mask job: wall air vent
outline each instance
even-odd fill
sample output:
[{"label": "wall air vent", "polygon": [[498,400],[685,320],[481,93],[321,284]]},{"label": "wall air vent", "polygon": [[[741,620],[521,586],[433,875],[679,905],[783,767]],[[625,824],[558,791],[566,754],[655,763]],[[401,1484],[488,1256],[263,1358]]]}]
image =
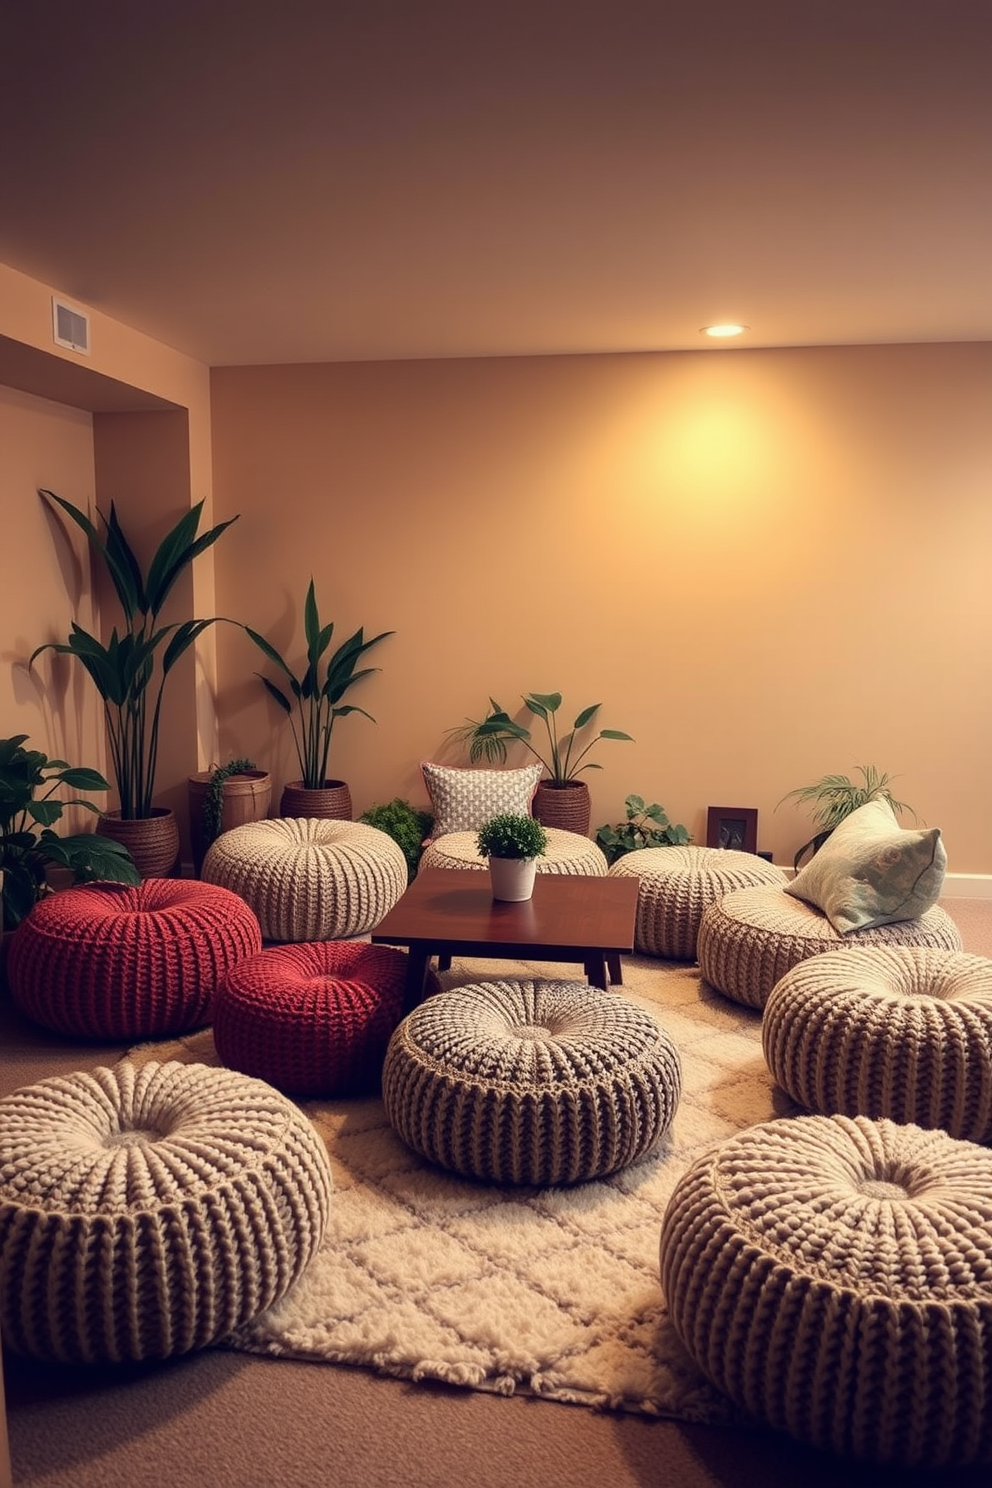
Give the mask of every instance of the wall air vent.
[{"label": "wall air vent", "polygon": [[90,337],[89,317],[81,311],[53,297],[52,301],[53,321],[53,337],[56,345],[89,355],[90,350]]}]

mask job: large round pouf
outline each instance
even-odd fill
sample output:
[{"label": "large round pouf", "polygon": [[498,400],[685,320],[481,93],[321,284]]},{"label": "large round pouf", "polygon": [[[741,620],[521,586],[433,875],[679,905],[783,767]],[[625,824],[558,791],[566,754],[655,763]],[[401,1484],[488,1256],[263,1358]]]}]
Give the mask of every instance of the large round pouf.
[{"label": "large round pouf", "polygon": [[671,1321],[693,1359],[714,1384],[759,1421],[817,1447],[872,1461],[927,1466],[989,1462],[992,1453],[992,1152],[930,1129],[838,1115],[795,1117],[753,1126],[699,1158],[678,1182],[665,1212],[660,1247],[661,1279]]},{"label": "large round pouf", "polygon": [[784,870],[751,853],[689,845],[639,849],[620,857],[608,870],[611,877],[636,877],[639,881],[634,943],[636,951],[669,959],[695,961],[699,924],[704,910],[724,895],[746,887],[784,884]]},{"label": "large round pouf", "polygon": [[66,1363],[159,1359],[209,1345],[280,1299],[312,1260],[329,1221],[332,1181],[326,1150],[314,1128],[293,1103],[259,1080],[199,1064],[122,1064],[44,1080],[0,1099],[0,1327],[5,1345],[24,1355]]},{"label": "large round pouf", "polygon": [[66,889],[37,902],[10,940],[7,979],[15,1002],[32,1021],[63,1034],[84,1039],[129,1039],[165,1037],[202,1026],[210,1021],[211,1004],[217,981],[231,965],[261,949],[261,932],[255,915],[242,899],[225,889],[190,880],[148,878],[135,887],[103,882]]},{"label": "large round pouf", "polygon": [[436,994],[407,1015],[391,1038],[383,1071],[383,1099],[389,1123],[408,1146],[436,1164],[468,1176],[497,1183],[543,1186],[572,1184],[615,1172],[656,1146],[672,1120],[681,1090],[680,1060],[672,1040],[647,1013],[617,994],[570,981],[523,980],[484,982]]},{"label": "large round pouf", "polygon": [[214,1005],[213,1036],[218,1053],[225,1065],[266,1080],[286,1092],[301,1096],[348,1095],[378,1087],[388,1040],[403,1015],[407,954],[390,947],[364,943],[327,941],[270,947],[238,964],[220,984]]},{"label": "large round pouf", "polygon": [[[537,873],[605,876],[608,870],[605,855],[593,841],[574,832],[555,828],[545,828],[547,839],[546,853],[536,859]],[[480,854],[477,847],[477,833],[473,831],[460,831],[445,834],[428,843],[420,859],[419,868],[475,869],[487,870],[487,859]]]},{"label": "large round pouf", "polygon": [[769,996],[762,1019],[762,1039],[766,1062],[777,1083],[801,1105],[814,1112],[882,1117],[946,1130],[952,1136],[982,1143],[992,1142],[992,960],[974,955],[918,947],[890,946],[827,953],[798,964],[779,981]]},{"label": "large round pouf", "polygon": [[705,909],[698,928],[697,953],[702,977],[721,993],[739,1003],[761,1010],[773,986],[796,964],[820,953],[876,945],[914,945],[947,950],[962,949],[960,932],[948,914],[937,904],[919,918],[840,934],[819,910],[773,886],[737,890]]},{"label": "large round pouf", "polygon": [[280,818],[244,824],[220,835],[207,851],[201,874],[206,881],[224,886],[240,895],[257,914],[265,940],[299,942],[352,937],[370,931],[399,899],[407,886],[407,864],[401,848],[388,834],[366,824],[332,819]]}]

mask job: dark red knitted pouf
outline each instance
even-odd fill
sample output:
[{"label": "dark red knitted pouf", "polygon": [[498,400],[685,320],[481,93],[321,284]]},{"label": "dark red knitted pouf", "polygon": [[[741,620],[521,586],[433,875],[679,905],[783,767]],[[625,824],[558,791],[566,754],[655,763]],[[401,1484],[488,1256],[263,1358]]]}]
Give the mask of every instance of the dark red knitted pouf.
[{"label": "dark red knitted pouf", "polygon": [[193,880],[148,878],[135,887],[109,883],[87,884],[64,890],[38,902],[12,936],[8,956],[8,981],[14,1001],[29,1018],[45,1027],[74,1037],[127,1040],[171,1035],[209,1024],[212,1000],[218,981],[231,966],[261,950],[261,931],[253,910],[231,890]]},{"label": "dark red knitted pouf", "polygon": [[215,1047],[224,1064],[294,1095],[351,1095],[377,1088],[389,1038],[403,1015],[407,955],[393,948],[352,941],[301,942],[268,948],[231,969],[219,985],[214,1005],[213,1028]]}]

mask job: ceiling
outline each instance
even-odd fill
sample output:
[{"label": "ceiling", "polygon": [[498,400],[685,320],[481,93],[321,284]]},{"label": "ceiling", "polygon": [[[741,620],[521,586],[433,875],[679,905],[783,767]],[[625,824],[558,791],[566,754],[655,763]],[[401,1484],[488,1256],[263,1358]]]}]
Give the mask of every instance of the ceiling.
[{"label": "ceiling", "polygon": [[0,261],[211,365],[702,348],[701,326],[729,318],[749,324],[748,346],[992,339],[992,3],[988,0],[160,0],[43,0],[3,7],[0,45]]}]

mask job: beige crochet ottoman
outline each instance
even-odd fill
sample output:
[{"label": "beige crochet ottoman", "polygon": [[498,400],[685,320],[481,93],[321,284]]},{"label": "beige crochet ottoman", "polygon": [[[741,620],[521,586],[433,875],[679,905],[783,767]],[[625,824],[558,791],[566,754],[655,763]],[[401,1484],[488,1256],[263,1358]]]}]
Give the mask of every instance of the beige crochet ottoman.
[{"label": "beige crochet ottoman", "polygon": [[707,908],[701,918],[697,942],[697,955],[702,977],[721,993],[737,1002],[758,1009],[763,1008],[773,986],[796,964],[820,953],[876,945],[913,945],[959,951],[963,946],[957,926],[941,906],[934,906],[919,918],[840,934],[821,911],[773,886],[737,890]]},{"label": "beige crochet ottoman", "polygon": [[295,1105],[262,1081],[199,1064],[122,1062],[113,1067],[49,1078],[0,1099],[0,1331],[5,1345],[23,1355],[59,1362],[136,1361],[185,1353],[216,1341],[281,1298],[304,1270],[321,1242],[329,1218],[332,1182],[326,1150],[316,1131]]},{"label": "beige crochet ottoman", "polygon": [[638,849],[619,858],[608,870],[611,877],[636,877],[639,881],[635,938],[635,951],[669,959],[695,961],[699,926],[704,909],[729,892],[758,885],[780,885],[787,880],[783,870],[752,853],[690,845]]},{"label": "beige crochet ottoman", "polygon": [[240,825],[217,838],[208,850],[202,867],[202,879],[234,891],[254,909],[265,941],[300,942],[347,938],[369,932],[398,900],[407,886],[407,865],[402,850],[391,836],[367,824],[330,819],[278,818]]},{"label": "beige crochet ottoman", "polygon": [[677,1184],[665,1212],[660,1243],[661,1281],[672,1325],[697,1365],[715,1385],[753,1417],[805,1443],[865,1460],[931,1467],[992,1462],[992,1152],[939,1131],[859,1117],[814,1115],[756,1124],[697,1159]]},{"label": "beige crochet ottoman", "polygon": [[443,1168],[493,1183],[544,1186],[573,1184],[609,1174],[631,1164],[657,1144],[670,1125],[681,1093],[681,1065],[674,1043],[649,1014],[616,993],[573,982],[545,980],[480,982],[437,994],[409,1013],[393,1034],[383,1068],[383,1100],[390,1125],[410,1148]]},{"label": "beige crochet ottoman", "polygon": [[921,947],[886,946],[825,953],[795,966],[771,990],[762,1019],[762,1040],[766,1063],[777,1082],[797,1103],[814,1112],[880,1117],[944,1129],[952,1136],[981,1143],[992,1142],[992,960],[980,956]]},{"label": "beige crochet ottoman", "polygon": [[[537,873],[606,876],[608,869],[605,855],[595,843],[580,834],[556,828],[546,828],[547,846],[545,854],[537,859]],[[428,843],[421,857],[418,868],[476,869],[486,870],[488,861],[478,852],[476,831],[460,831],[445,834]]]}]

